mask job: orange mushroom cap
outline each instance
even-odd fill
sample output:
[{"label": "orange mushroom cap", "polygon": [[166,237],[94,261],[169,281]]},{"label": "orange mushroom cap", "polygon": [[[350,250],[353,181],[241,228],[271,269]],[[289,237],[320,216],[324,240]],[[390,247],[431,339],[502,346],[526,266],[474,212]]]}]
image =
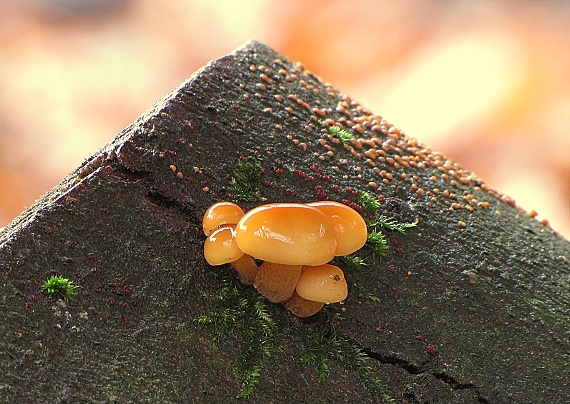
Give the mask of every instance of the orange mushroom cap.
[{"label": "orange mushroom cap", "polygon": [[335,233],[332,225],[323,212],[318,209],[303,204],[289,203],[277,203],[259,206],[246,213],[236,225],[236,238],[238,246],[244,253],[265,261],[290,265],[317,265],[327,263],[334,257],[337,243]]},{"label": "orange mushroom cap", "polygon": [[203,217],[203,229],[206,236],[211,235],[219,226],[230,224],[236,225],[245,213],[237,204],[225,201],[227,202],[219,202],[214,204],[208,208]]},{"label": "orange mushroom cap", "polygon": [[213,266],[220,265],[238,260],[240,258],[244,255],[243,251],[238,247],[235,241],[235,231],[233,227],[227,226],[218,229],[211,234],[206,240],[204,244],[204,255],[208,263]]},{"label": "orange mushroom cap", "polygon": [[338,302],[345,299],[348,294],[348,289],[344,274],[340,268],[333,265],[326,264],[317,266],[303,266],[301,274],[297,283],[296,290],[298,295],[305,299],[319,302],[328,303]]},{"label": "orange mushroom cap", "polygon": [[348,206],[338,202],[330,201],[319,201],[317,202],[308,203],[305,205],[313,207],[322,211],[331,223],[336,235],[337,246],[335,252],[335,256],[349,255],[363,247],[367,240],[368,235],[367,226],[361,215],[353,209]]}]

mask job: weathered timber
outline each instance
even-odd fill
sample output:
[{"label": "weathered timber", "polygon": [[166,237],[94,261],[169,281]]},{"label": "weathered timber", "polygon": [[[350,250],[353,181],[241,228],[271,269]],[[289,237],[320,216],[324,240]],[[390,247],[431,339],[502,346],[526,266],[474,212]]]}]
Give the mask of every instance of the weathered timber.
[{"label": "weathered timber", "polygon": [[[0,232],[0,403],[124,403],[244,402],[262,403],[307,402],[316,403],[396,401],[406,403],[562,403],[570,397],[570,244],[515,206],[512,200],[488,188],[480,179],[418,142],[263,44],[252,42],[200,70],[162,100]],[[344,304],[330,305],[313,317],[298,319],[282,306],[261,299],[253,287],[241,285],[229,266],[209,267],[202,256],[201,216],[215,200],[234,198],[246,210],[262,202],[336,200],[351,204],[366,217],[382,215],[398,223],[419,222],[404,234],[379,226],[389,245],[383,255],[365,247],[357,254],[367,266],[339,260],[349,282],[350,295]],[[42,283],[57,272],[79,286],[75,299],[64,302],[42,293]],[[377,210],[363,199],[364,191],[381,203]]]}]

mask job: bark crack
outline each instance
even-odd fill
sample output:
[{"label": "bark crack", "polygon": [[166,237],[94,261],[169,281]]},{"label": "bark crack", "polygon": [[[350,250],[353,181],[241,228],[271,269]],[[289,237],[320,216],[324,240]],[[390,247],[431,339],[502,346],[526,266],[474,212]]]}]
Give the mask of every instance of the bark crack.
[{"label": "bark crack", "polygon": [[196,214],[194,204],[192,200],[183,200],[177,199],[165,194],[158,189],[153,187],[154,188],[149,189],[145,197],[152,203],[163,208],[177,213],[182,215],[201,226]]},{"label": "bark crack", "polygon": [[114,168],[114,172],[117,177],[126,182],[137,182],[150,176],[152,172],[142,170],[138,171],[134,171],[130,169],[123,165],[118,165]]},{"label": "bark crack", "polygon": [[395,366],[404,370],[412,375],[423,375],[430,374],[436,379],[450,386],[454,390],[472,390],[477,396],[478,403],[490,404],[487,398],[485,398],[479,387],[472,383],[462,383],[450,375],[444,372],[429,372],[426,368],[426,364],[418,365],[399,357],[389,354],[380,353],[364,347],[354,341],[352,342],[368,357],[378,361],[383,364],[387,364]]}]

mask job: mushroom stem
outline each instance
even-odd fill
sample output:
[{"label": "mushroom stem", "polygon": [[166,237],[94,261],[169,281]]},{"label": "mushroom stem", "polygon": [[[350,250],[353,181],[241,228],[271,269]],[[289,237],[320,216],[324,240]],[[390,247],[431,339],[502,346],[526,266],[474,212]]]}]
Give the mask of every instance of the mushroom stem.
[{"label": "mushroom stem", "polygon": [[323,302],[318,302],[305,299],[300,296],[295,292],[290,298],[283,302],[284,306],[290,310],[294,314],[299,317],[303,318],[311,316],[315,314],[323,308],[324,304]]},{"label": "mushroom stem", "polygon": [[268,262],[266,261],[261,265],[254,282],[255,289],[269,300],[275,303],[281,302],[286,300],[292,296],[298,281],[302,266],[300,265],[288,265]]},{"label": "mushroom stem", "polygon": [[238,272],[238,276],[242,283],[249,285],[253,285],[255,281],[256,276],[259,271],[259,267],[255,261],[251,256],[245,254],[237,260],[230,263],[231,266]]}]

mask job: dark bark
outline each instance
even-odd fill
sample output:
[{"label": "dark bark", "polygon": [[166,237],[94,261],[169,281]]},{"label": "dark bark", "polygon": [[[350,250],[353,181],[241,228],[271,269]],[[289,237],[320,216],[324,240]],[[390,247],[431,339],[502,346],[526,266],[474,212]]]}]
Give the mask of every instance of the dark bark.
[{"label": "dark bark", "polygon": [[[356,103],[264,45],[254,41],[203,68],[156,105],[0,233],[1,313],[0,396],[3,402],[55,403],[60,402],[228,402],[253,385],[247,402],[380,402],[389,396],[402,403],[567,402],[570,392],[569,243],[461,168],[405,136]],[[381,200],[380,213],[399,222],[420,221],[404,234],[384,229],[390,247],[383,256],[364,247],[358,254],[368,265],[351,268],[343,262],[351,294],[344,305],[334,304],[309,319],[298,319],[282,306],[261,300],[253,288],[241,285],[229,266],[209,267],[202,257],[201,215],[213,201],[258,192],[270,202],[289,201],[305,202],[323,198],[358,204],[356,191],[367,191]],[[363,155],[372,145],[338,144],[327,138],[329,120],[344,122],[343,117],[354,124],[346,132],[365,139],[378,138],[378,156]],[[75,299],[66,303],[41,293],[42,282],[57,272],[80,286]],[[230,184],[239,164],[260,161],[263,171],[238,189]],[[261,202],[239,202],[247,210]]]}]

